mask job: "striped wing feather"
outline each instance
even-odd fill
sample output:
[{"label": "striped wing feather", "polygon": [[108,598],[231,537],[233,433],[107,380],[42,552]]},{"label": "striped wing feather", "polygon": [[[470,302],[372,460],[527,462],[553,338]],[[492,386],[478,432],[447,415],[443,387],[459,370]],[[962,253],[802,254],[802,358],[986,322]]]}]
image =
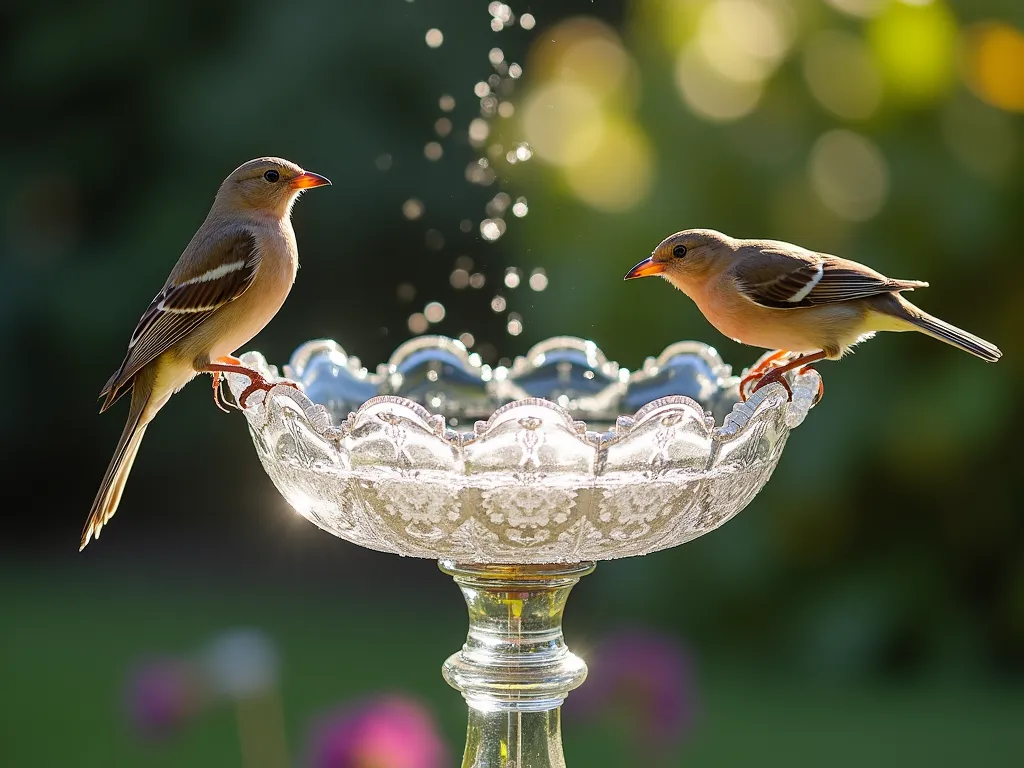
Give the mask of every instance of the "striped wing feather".
[{"label": "striped wing feather", "polygon": [[101,411],[107,409],[128,389],[128,385],[139,370],[179,342],[202,323],[217,309],[242,295],[251,284],[259,264],[259,254],[254,236],[246,231],[235,231],[224,236],[215,242],[195,269],[166,284],[153,300],[139,321],[131,338],[126,356],[121,366],[107,383],[100,395],[105,398]]},{"label": "striped wing feather", "polygon": [[927,286],[924,282],[891,279],[858,263],[837,257],[809,252],[799,253],[763,249],[741,262],[735,273],[737,285],[745,297],[758,305],[779,309],[790,309],[842,302]]}]

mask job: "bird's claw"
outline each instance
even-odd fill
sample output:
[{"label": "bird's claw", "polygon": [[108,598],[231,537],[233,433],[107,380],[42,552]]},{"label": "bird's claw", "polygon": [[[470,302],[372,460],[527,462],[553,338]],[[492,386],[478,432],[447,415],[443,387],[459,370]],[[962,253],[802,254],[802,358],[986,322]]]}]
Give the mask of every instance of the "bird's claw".
[{"label": "bird's claw", "polygon": [[742,402],[745,402],[749,397],[759,387],[755,386],[748,393],[747,389],[752,383],[755,384],[769,372],[773,368],[782,364],[791,353],[785,350],[778,350],[766,358],[753,368],[749,370],[745,376],[741,379],[739,386],[739,393]]},{"label": "bird's claw", "polygon": [[223,380],[222,372],[216,371],[212,373],[213,381],[213,397],[215,405],[221,410],[226,413],[230,413],[228,406],[237,407],[229,402],[225,397],[221,387]]},{"label": "bird's claw", "polygon": [[[792,370],[796,369],[797,377],[815,369],[809,364],[796,368],[804,360],[809,359],[813,361],[819,359],[824,353],[818,353],[814,355],[799,355],[792,361],[784,362],[789,353],[781,354],[777,353],[770,357],[741,380],[739,388],[741,398],[744,403],[754,392],[769,384],[777,382],[783,386],[787,393],[787,401],[792,402],[793,392],[785,374]],[[823,397],[824,391],[823,379],[819,375],[818,388],[812,406],[817,405]],[[747,395],[746,386],[753,381],[753,385]],[[764,371],[765,363],[769,363],[768,370]]]},{"label": "bird's claw", "polygon": [[247,400],[251,395],[258,391],[268,392],[276,386],[281,385],[291,387],[301,391],[300,385],[296,382],[289,380],[282,380],[274,382],[268,382],[265,378],[258,374],[250,378],[250,383],[238,398],[238,403],[241,409],[245,410]]}]

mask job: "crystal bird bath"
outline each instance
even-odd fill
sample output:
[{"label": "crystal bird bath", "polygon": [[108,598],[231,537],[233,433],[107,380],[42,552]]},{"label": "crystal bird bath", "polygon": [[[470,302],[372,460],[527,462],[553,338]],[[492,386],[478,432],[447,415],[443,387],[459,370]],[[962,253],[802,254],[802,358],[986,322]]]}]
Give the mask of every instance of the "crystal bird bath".
[{"label": "crystal bird bath", "polygon": [[[245,415],[262,464],[284,497],[300,514],[329,533],[368,548],[401,555],[436,559],[462,590],[470,612],[467,644],[443,665],[444,678],[466,698],[470,717],[463,768],[565,766],[560,737],[560,706],[570,691],[586,679],[586,663],[567,649],[562,636],[562,613],[570,589],[601,560],[641,555],[682,544],[720,526],[748,505],[772,474],[790,432],[808,413],[820,383],[816,371],[790,377],[792,402],[780,384],[771,384],[739,404],[738,380],[711,347],[691,341],[674,344],[633,374],[606,360],[594,343],[564,336],[541,343],[509,368],[489,368],[456,340],[422,336],[403,345],[373,374],[332,341],[311,341],[299,348],[283,371],[304,390],[280,385],[251,397]],[[278,373],[256,352],[242,358],[273,381]],[[231,374],[228,383],[236,399],[248,380]]]}]

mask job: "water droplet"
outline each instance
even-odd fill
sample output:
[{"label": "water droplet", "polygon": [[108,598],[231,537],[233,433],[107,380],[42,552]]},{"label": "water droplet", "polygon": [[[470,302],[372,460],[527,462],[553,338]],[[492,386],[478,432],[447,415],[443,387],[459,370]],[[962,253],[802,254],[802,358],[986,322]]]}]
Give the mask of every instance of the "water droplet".
[{"label": "water droplet", "polygon": [[414,334],[422,334],[428,329],[429,324],[424,314],[418,312],[409,316],[408,321],[408,329]]},{"label": "water droplet", "polygon": [[515,108],[513,103],[509,101],[505,101],[500,103],[498,107],[498,114],[503,118],[509,118],[513,116],[515,112]]},{"label": "water droplet", "polygon": [[443,34],[438,28],[432,28],[427,31],[425,38],[428,47],[433,48],[437,48],[441,46],[443,42]]},{"label": "water droplet", "polygon": [[528,143],[523,142],[516,146],[516,151],[515,149],[517,160],[525,162],[532,158],[533,151]]},{"label": "water droplet", "polygon": [[[466,169],[466,178],[469,182],[483,186],[487,186],[494,182],[496,178],[494,170],[490,168],[486,158],[481,158],[475,162],[471,162]],[[472,228],[472,222],[469,229],[464,231],[470,231]]]},{"label": "water droplet", "polygon": [[445,318],[446,311],[443,305],[438,302],[429,302],[424,309],[424,315],[427,321],[434,324],[441,322]]},{"label": "water droplet", "polygon": [[488,59],[492,65],[496,66],[504,61],[504,55],[502,49],[495,47],[490,50],[488,54]]},{"label": "water droplet", "polygon": [[497,115],[498,101],[494,96],[488,96],[480,100],[480,111],[481,115],[487,118]]},{"label": "water droplet", "polygon": [[468,272],[472,270],[474,265],[473,259],[466,255],[461,255],[454,261],[454,267]]},{"label": "water droplet", "polygon": [[549,282],[545,272],[541,267],[533,271],[529,279],[529,285],[531,289],[538,292],[546,289]]},{"label": "water droplet", "polygon": [[480,289],[485,285],[486,279],[484,274],[480,273],[473,273],[470,277],[470,287],[476,289]]},{"label": "water droplet", "polygon": [[424,148],[424,154],[427,159],[431,161],[437,161],[443,156],[443,149],[440,143],[432,141],[427,143]]},{"label": "water droplet", "polygon": [[439,106],[442,111],[449,112],[455,108],[456,103],[454,97],[448,94],[443,94],[439,100]]},{"label": "water droplet", "polygon": [[519,22],[521,27],[526,30],[532,30],[536,24],[535,17],[529,13],[525,13],[520,17]]},{"label": "water droplet", "polygon": [[492,298],[490,305],[492,310],[497,313],[503,312],[506,308],[506,300],[501,296],[499,295]]},{"label": "water droplet", "polygon": [[473,223],[471,219],[464,219],[460,221],[459,229],[464,233],[468,233],[472,231],[473,227]]},{"label": "water droplet", "polygon": [[426,210],[423,204],[419,199],[411,198],[403,204],[403,214],[407,219],[412,220],[420,218]]},{"label": "water droplet", "polygon": [[504,220],[500,218],[489,218],[482,221],[480,225],[480,231],[483,238],[489,241],[494,241],[498,239],[504,234],[506,226]]},{"label": "water droplet", "polygon": [[490,86],[485,82],[482,81],[477,83],[474,87],[474,94],[479,98],[483,98],[490,94]]},{"label": "water droplet", "polygon": [[512,214],[518,218],[521,218],[527,215],[528,211],[528,205],[525,197],[520,197],[512,207]]},{"label": "water droplet", "polygon": [[475,343],[475,338],[472,333],[465,332],[459,335],[459,339],[467,349],[472,348]]},{"label": "water droplet", "polygon": [[515,267],[507,269],[504,278],[505,285],[510,289],[515,289],[520,285],[521,279],[521,272]]},{"label": "water droplet", "polygon": [[516,79],[520,78],[522,76],[523,70],[521,65],[517,63],[511,63],[509,67],[508,73],[511,78]]},{"label": "water droplet", "polygon": [[509,5],[495,1],[488,4],[488,12],[493,18],[507,24],[512,21],[513,17],[512,10]]},{"label": "water droplet", "polygon": [[445,137],[451,133],[452,127],[452,123],[450,119],[446,118],[439,118],[435,123],[434,128],[438,136]]},{"label": "water droplet", "polygon": [[522,320],[511,315],[507,323],[507,330],[510,335],[517,336],[521,334],[523,330]]},{"label": "water droplet", "polygon": [[503,192],[499,192],[487,204],[485,209],[488,216],[495,217],[501,216],[511,203],[511,199],[509,195]]},{"label": "water droplet", "polygon": [[454,269],[450,275],[450,283],[453,288],[458,289],[463,289],[469,286],[470,278],[469,272],[463,269]]}]

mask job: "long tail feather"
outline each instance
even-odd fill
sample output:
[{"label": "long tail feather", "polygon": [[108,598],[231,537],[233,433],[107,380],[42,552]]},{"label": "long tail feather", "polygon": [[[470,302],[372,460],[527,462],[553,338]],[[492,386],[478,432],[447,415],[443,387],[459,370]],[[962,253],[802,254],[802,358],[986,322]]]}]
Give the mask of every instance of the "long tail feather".
[{"label": "long tail feather", "polygon": [[104,476],[81,536],[80,550],[84,549],[93,537],[98,539],[103,525],[107,524],[115,513],[148,423],[143,421],[144,413],[150,398],[150,393],[141,391],[137,385],[133,390],[129,416],[113,456]]},{"label": "long tail feather", "polygon": [[904,317],[921,331],[930,336],[976,356],[987,362],[997,362],[1002,356],[1001,350],[990,342],[926,313],[904,299],[900,303],[905,313]]}]

